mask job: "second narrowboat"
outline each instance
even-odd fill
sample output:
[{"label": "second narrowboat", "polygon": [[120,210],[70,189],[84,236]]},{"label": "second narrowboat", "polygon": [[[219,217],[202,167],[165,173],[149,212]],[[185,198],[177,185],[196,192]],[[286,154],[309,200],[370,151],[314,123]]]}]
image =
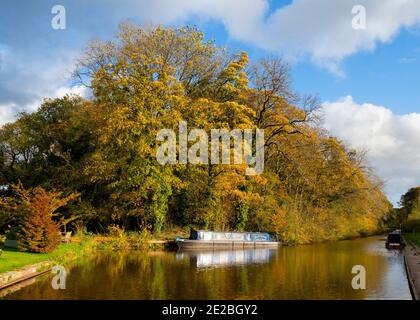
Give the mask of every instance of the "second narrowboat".
[{"label": "second narrowboat", "polygon": [[403,249],[405,246],[405,242],[402,235],[401,230],[397,229],[389,233],[387,237],[386,244],[386,248],[389,249]]}]

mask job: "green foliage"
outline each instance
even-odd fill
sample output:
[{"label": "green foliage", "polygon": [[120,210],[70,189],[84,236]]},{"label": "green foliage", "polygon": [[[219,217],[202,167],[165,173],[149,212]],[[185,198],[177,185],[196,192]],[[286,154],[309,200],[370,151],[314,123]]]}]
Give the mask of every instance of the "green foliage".
[{"label": "green foliage", "polygon": [[420,247],[420,228],[418,228],[417,231],[412,231],[404,233],[404,237],[405,237],[414,244],[419,247]]},{"label": "green foliage", "polygon": [[408,210],[409,214],[416,210],[420,209],[420,187],[414,187],[416,188],[411,188],[408,192],[403,195],[400,202],[402,206]]},{"label": "green foliage", "polygon": [[401,207],[398,211],[401,222],[405,224],[406,227],[411,229],[415,227],[420,225],[420,187],[413,187],[406,193],[401,197],[400,203]]},{"label": "green foliage", "polygon": [[117,249],[121,250],[122,249],[128,249],[130,245],[128,236],[124,229],[116,225],[111,225],[109,226],[108,227],[108,233],[110,237],[110,241],[106,244],[108,248]]},{"label": "green foliage", "polygon": [[386,221],[391,227],[397,227],[402,226],[403,230],[415,232],[420,230],[420,187],[413,187],[406,192],[401,198],[400,203],[401,208],[394,208],[391,212],[391,214]]},{"label": "green foliage", "polygon": [[129,241],[131,245],[132,248],[143,250],[148,250],[150,247],[150,243],[148,243],[152,240],[153,236],[151,232],[151,231],[146,228],[143,228],[142,230],[138,232],[134,232],[129,234]]},{"label": "green foliage", "polygon": [[108,228],[108,236],[107,240],[104,244],[104,247],[108,249],[114,249],[122,250],[131,248],[136,249],[147,250],[150,246],[149,241],[152,240],[152,235],[151,231],[147,228],[142,228],[142,230],[137,232],[128,232],[123,228],[116,225],[109,225]]},{"label": "green foliage", "polygon": [[[10,185],[20,180],[27,187],[55,188],[65,193],[81,192],[80,199],[63,208],[63,222],[78,217],[77,223],[94,232],[110,231],[116,239],[112,246],[125,249],[129,241],[122,230],[142,230],[139,238],[150,235],[140,227],[148,224],[157,235],[169,224],[223,230],[249,230],[274,232],[290,243],[307,243],[377,232],[388,217],[391,206],[381,190],[382,185],[367,166],[361,153],[348,149],[338,140],[317,129],[314,120],[318,103],[315,97],[300,97],[291,89],[289,67],[282,59],[270,58],[251,64],[245,52],[231,54],[226,50],[204,40],[204,34],[191,27],[171,28],[159,27],[143,28],[130,24],[122,24],[116,39],[108,42],[93,42],[87,48],[85,57],[78,67],[81,78],[90,77],[93,99],[87,100],[74,96],[45,100],[40,109],[32,114],[23,114],[13,123],[7,124],[0,129],[0,185]],[[179,120],[186,120],[190,128],[217,129],[265,129],[265,168],[263,176],[244,176],[245,165],[159,165],[156,160],[156,135],[160,129],[171,128],[177,131]],[[2,209],[0,213],[0,233],[16,220],[13,212]],[[0,197],[9,197],[8,190],[0,190]]]},{"label": "green foliage", "polygon": [[239,231],[244,231],[246,227],[248,219],[249,209],[249,205],[247,204],[240,204],[237,209],[237,218],[236,229]]}]

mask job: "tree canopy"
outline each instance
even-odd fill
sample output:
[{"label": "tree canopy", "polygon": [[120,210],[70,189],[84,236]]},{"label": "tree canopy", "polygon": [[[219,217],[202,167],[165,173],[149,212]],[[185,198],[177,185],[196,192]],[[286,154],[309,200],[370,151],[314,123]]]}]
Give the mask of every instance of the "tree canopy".
[{"label": "tree canopy", "polygon": [[[318,101],[316,97],[299,95],[292,90],[289,66],[281,58],[269,57],[251,64],[246,52],[232,53],[205,39],[204,34],[193,28],[140,27],[124,23],[114,40],[106,42],[95,41],[88,45],[75,75],[90,87],[93,96],[89,99],[73,96],[46,100],[35,113],[21,113],[15,122],[4,125],[0,130],[0,181],[2,197],[14,196],[8,186],[20,182],[28,188],[42,187],[67,194],[80,193],[80,197],[67,206],[67,214],[80,216],[79,222],[92,231],[101,232],[109,225],[118,224],[128,229],[151,227],[157,233],[169,225],[190,226],[221,230],[262,230],[276,233],[288,242],[297,243],[334,239],[374,232],[379,229],[390,208],[390,204],[381,190],[381,183],[367,166],[362,154],[350,148],[318,127],[316,120]],[[156,136],[160,129],[177,129],[180,121],[188,121],[188,127],[206,129],[265,129],[265,170],[261,176],[245,176],[242,165],[196,165],[188,164],[160,165],[155,158],[158,145]],[[4,209],[0,214],[0,232],[4,231],[8,213]]]}]

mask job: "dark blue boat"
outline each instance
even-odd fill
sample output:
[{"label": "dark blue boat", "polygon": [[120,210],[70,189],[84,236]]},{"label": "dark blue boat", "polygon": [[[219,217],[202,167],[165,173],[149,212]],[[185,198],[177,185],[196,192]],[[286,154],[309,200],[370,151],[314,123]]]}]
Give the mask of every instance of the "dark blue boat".
[{"label": "dark blue boat", "polygon": [[405,242],[404,240],[400,228],[389,233],[387,237],[386,246],[387,249],[403,249],[405,246]]}]

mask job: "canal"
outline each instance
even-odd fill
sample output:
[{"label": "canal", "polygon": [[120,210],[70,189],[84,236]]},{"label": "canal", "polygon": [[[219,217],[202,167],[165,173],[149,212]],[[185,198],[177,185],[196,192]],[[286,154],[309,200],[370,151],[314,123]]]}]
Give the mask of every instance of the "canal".
[{"label": "canal", "polygon": [[[152,252],[147,254],[137,251],[102,253],[79,262],[68,270],[65,290],[54,290],[51,285],[52,275],[44,277],[32,284],[4,297],[6,299],[411,299],[402,253],[385,249],[383,236],[360,239],[292,247],[283,247],[278,250],[262,249],[248,250],[197,252]],[[351,283],[354,276],[351,272],[354,265],[363,265],[366,271],[366,290],[353,290]]]}]

